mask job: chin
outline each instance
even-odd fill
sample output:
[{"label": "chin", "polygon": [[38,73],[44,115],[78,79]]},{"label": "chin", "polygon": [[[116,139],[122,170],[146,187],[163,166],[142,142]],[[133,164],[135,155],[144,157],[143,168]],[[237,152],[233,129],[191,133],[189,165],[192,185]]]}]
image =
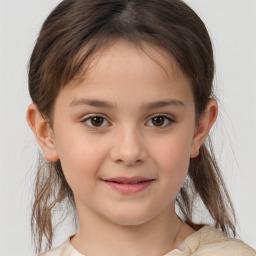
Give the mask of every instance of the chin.
[{"label": "chin", "polygon": [[121,219],[109,220],[113,223],[121,226],[139,226],[144,224],[151,219],[147,220],[148,219],[141,219],[135,218],[137,219],[128,218],[125,218]]},{"label": "chin", "polygon": [[132,211],[131,209],[127,209],[126,211],[115,212],[112,216],[112,214],[107,217],[107,218],[109,221],[118,225],[125,226],[135,226],[142,225],[147,222],[154,218],[154,215],[149,215],[148,212],[146,212]]}]

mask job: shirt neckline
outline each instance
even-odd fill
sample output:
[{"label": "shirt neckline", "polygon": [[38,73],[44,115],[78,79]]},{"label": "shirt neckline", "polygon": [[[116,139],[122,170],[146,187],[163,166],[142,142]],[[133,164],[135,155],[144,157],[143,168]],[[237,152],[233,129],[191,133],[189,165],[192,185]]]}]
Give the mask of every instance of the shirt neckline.
[{"label": "shirt neckline", "polygon": [[[203,226],[203,227],[196,231],[185,239],[180,245],[178,248],[174,249],[163,256],[167,256],[171,253],[176,251],[179,252],[185,252],[191,240],[193,240],[194,236],[196,236],[205,229],[207,229],[210,227],[208,226]],[[67,239],[68,248],[69,246],[70,253],[71,253],[75,254],[71,256],[87,256],[83,254],[82,254],[76,249],[75,249],[71,243],[71,239],[76,235],[76,233],[72,235]]]}]

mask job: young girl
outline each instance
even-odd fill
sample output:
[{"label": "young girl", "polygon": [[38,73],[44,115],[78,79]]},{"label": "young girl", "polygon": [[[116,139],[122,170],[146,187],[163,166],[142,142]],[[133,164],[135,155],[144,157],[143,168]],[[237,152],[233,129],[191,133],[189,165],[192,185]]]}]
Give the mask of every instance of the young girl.
[{"label": "young girl", "polygon": [[[37,252],[41,252],[44,237],[47,241],[47,251],[44,256],[85,256],[145,255],[149,256],[176,255],[256,255],[254,250],[242,242],[233,238],[236,234],[234,210],[213,153],[210,141],[205,145],[208,134],[217,116],[218,108],[212,89],[214,66],[212,47],[208,33],[202,21],[183,1],[176,0],[63,0],[44,22],[30,61],[29,76],[29,89],[33,103],[28,107],[27,120],[43,152],[46,162],[40,161],[37,177],[32,217],[32,225],[37,241]],[[67,200],[73,206],[79,220],[78,231],[55,249],[51,249],[54,232],[52,221],[54,209]],[[195,210],[198,197],[208,211],[212,221],[212,226],[196,221]]]}]

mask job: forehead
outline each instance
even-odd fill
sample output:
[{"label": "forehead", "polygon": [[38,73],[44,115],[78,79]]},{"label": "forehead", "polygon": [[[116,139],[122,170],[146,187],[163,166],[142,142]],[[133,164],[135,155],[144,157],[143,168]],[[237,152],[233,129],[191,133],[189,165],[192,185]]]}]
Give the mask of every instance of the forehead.
[{"label": "forehead", "polygon": [[[99,71],[102,67],[106,72],[108,67],[110,68],[111,64],[119,64],[120,68],[124,67],[126,63],[128,65],[141,62],[142,64],[151,62],[152,66],[158,65],[159,68],[161,68],[165,75],[170,79],[175,76],[185,76],[174,57],[167,50],[162,47],[155,44],[155,42],[149,42],[141,40],[142,41],[134,42],[121,38],[115,39],[110,39],[105,42],[104,45],[97,47],[99,49],[94,49],[95,52],[91,54],[87,54],[93,49],[86,47],[80,52],[75,60],[75,62],[79,61],[85,55],[89,56],[84,62],[83,67],[79,70],[75,76],[67,85],[73,85],[80,84],[82,80],[86,79],[90,79],[97,70]],[[135,54],[138,58],[134,58]],[[130,58],[132,54],[133,58]]]},{"label": "forehead", "polygon": [[134,98],[143,94],[144,98],[149,97],[156,97],[159,95],[164,94],[168,91],[173,94],[191,94],[191,88],[189,79],[185,76],[172,56],[162,48],[152,44],[144,42],[138,45],[122,39],[110,42],[107,46],[97,51],[84,66],[79,75],[63,88],[71,95],[76,91],[84,92],[88,95],[97,97],[101,94],[106,94],[110,97],[120,90],[126,90],[126,97]]}]

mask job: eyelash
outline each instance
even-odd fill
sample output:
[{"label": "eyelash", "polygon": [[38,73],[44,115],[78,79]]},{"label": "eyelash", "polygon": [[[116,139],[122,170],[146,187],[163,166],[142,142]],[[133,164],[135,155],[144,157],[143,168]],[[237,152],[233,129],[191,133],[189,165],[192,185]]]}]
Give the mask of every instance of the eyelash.
[{"label": "eyelash", "polygon": [[[85,123],[89,128],[96,129],[102,128],[108,126],[110,126],[110,122],[108,121],[107,120],[104,116],[100,115],[92,115],[87,117],[80,122]],[[153,119],[156,118],[164,118],[164,125],[159,125],[159,126],[152,124],[152,125],[148,125],[150,126],[161,129],[169,127],[171,124],[175,123],[175,120],[171,117],[168,115],[162,114],[158,114],[153,116],[146,122],[147,125],[150,121],[152,123]],[[94,118],[102,118],[103,120],[103,124],[105,125],[96,126],[92,124],[93,117]]]},{"label": "eyelash", "polygon": [[168,115],[160,114],[158,114],[154,116],[149,119],[150,120],[146,122],[148,123],[151,122],[152,124],[153,119],[156,118],[163,118],[164,120],[164,124],[166,125],[159,125],[161,126],[153,125],[152,125],[153,127],[162,129],[165,128],[169,127],[171,124],[175,123],[175,120],[171,117]]},{"label": "eyelash", "polygon": [[[93,118],[102,118],[103,120],[103,125],[105,122],[109,123],[105,117],[100,115],[92,115],[90,116],[89,116],[82,120],[81,122],[86,124],[89,128],[96,129],[98,129],[109,125],[109,124],[102,126],[96,126],[92,125],[91,121],[92,123]],[[91,123],[91,124],[86,123],[89,122]]]}]

